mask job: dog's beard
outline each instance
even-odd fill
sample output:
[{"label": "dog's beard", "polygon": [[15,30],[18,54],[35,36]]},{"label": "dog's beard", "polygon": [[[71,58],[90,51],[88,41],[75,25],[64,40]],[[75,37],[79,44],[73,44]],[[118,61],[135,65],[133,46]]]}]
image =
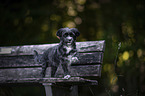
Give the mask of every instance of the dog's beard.
[{"label": "dog's beard", "polygon": [[73,46],[75,43],[75,41],[73,40],[69,42],[67,40],[66,42],[64,41],[65,44],[63,45],[69,46]]},{"label": "dog's beard", "polygon": [[67,46],[71,46],[72,44],[72,42],[67,42],[66,44]]},{"label": "dog's beard", "polygon": [[71,46],[75,43],[73,42],[63,42],[62,41],[63,45],[67,46]]},{"label": "dog's beard", "polygon": [[67,46],[66,48],[66,52],[67,54],[73,49],[72,46]]}]

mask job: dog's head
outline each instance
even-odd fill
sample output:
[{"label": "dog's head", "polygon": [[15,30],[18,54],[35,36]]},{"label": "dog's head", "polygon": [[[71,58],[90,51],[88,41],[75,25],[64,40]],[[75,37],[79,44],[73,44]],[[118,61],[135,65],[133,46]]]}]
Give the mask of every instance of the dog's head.
[{"label": "dog's head", "polygon": [[62,28],[58,30],[56,34],[59,39],[63,42],[67,44],[71,44],[75,42],[76,40],[76,36],[77,38],[80,34],[80,32],[75,28]]}]

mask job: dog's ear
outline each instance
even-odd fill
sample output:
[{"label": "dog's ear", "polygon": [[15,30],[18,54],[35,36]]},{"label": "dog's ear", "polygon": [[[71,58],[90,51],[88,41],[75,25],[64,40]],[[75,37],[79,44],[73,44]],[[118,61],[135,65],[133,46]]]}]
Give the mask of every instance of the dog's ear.
[{"label": "dog's ear", "polygon": [[80,31],[79,33],[78,29],[74,28],[71,28],[71,31],[73,31],[77,37],[80,35]]},{"label": "dog's ear", "polygon": [[58,30],[56,34],[59,39],[61,39],[58,37],[62,37],[62,34],[63,28],[62,28]]}]

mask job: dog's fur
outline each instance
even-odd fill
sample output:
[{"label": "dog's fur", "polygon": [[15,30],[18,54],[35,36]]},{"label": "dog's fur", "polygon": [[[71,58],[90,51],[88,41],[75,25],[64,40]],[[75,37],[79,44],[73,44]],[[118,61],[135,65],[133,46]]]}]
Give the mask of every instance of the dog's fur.
[{"label": "dog's fur", "polygon": [[[76,42],[75,44],[76,40],[76,36],[77,38],[80,34],[80,32],[75,28],[62,28],[58,30],[56,34],[57,36],[60,40],[60,41],[59,45],[54,47],[50,48],[46,51],[44,53],[42,56],[41,60],[42,66],[42,76],[45,77],[45,72],[47,67],[50,66],[51,66],[52,70],[51,72],[51,76],[54,77],[55,75],[55,73],[59,65],[59,64],[63,66],[62,67],[64,71],[64,76],[69,76],[67,75],[71,76],[70,75],[68,68],[69,65],[73,59],[76,60],[77,60],[76,55],[77,55]],[[35,60],[37,60],[38,56],[38,54],[36,50],[35,52]]]}]

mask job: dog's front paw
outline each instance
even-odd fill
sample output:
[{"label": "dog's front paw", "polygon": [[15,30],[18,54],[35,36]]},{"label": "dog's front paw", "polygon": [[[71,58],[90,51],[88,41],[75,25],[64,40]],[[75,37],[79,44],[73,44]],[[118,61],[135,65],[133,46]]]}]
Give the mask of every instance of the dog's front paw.
[{"label": "dog's front paw", "polygon": [[72,57],[72,62],[77,62],[78,60],[78,58],[76,57]]},{"label": "dog's front paw", "polygon": [[68,79],[72,76],[69,75],[64,76],[65,79]]}]

